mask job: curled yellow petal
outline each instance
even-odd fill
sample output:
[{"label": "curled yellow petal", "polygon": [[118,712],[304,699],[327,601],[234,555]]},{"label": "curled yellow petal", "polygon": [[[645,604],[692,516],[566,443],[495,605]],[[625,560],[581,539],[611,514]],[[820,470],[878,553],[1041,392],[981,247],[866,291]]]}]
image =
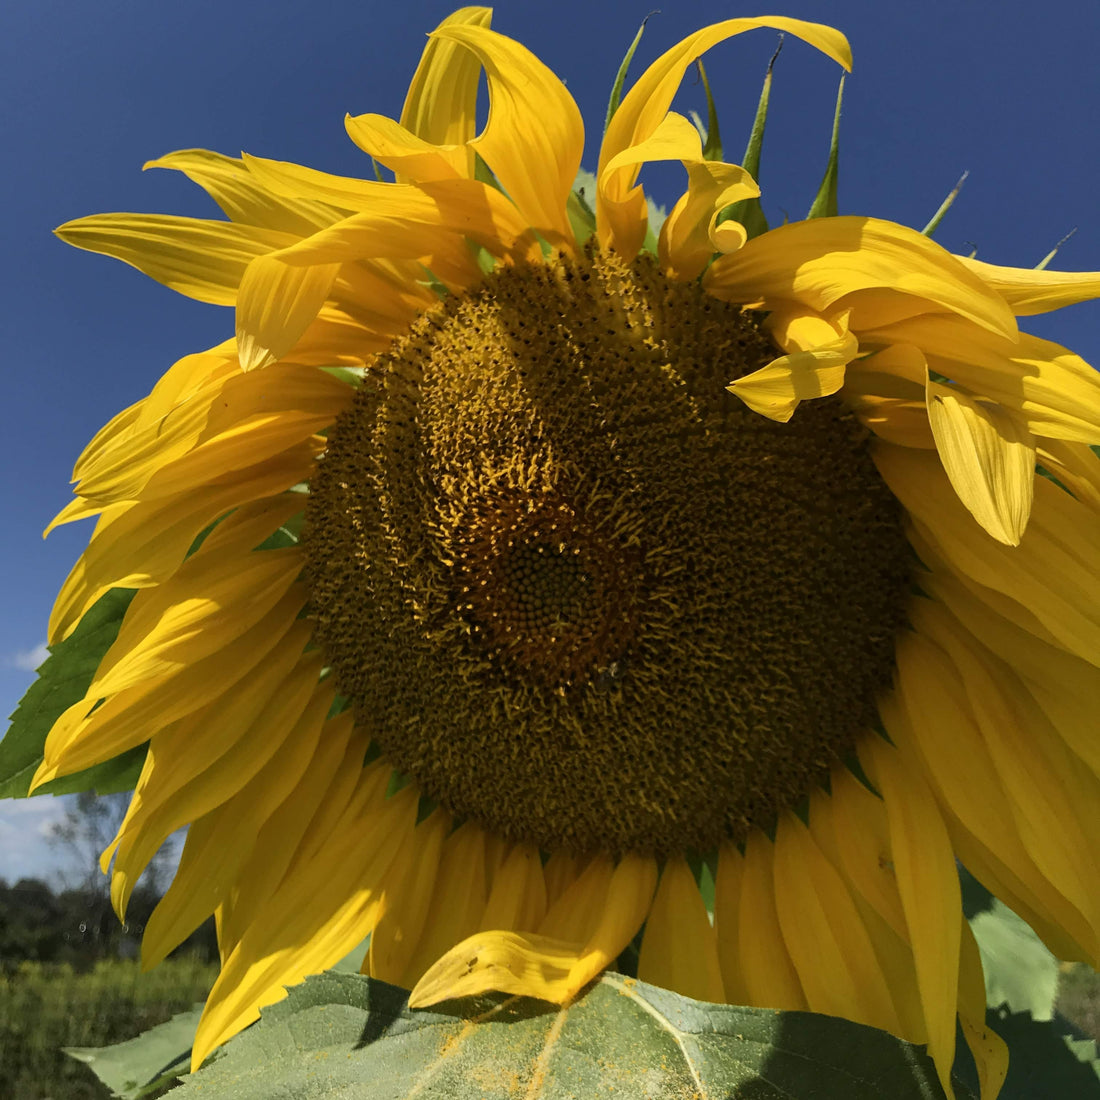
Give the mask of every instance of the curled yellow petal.
[{"label": "curled yellow petal", "polygon": [[703,282],[710,293],[725,300],[742,303],[777,300],[781,304],[793,301],[823,312],[850,293],[883,288],[899,291],[929,304],[927,313],[952,312],[989,331],[1014,340],[1017,335],[1015,319],[1004,300],[944,249],[913,229],[880,219],[843,216],[814,219],[782,226],[756,237],[735,253],[719,258],[708,270]]},{"label": "curled yellow petal", "polygon": [[1035,441],[1031,433],[1004,410],[991,404],[980,403],[958,389],[929,379],[927,386],[927,410],[932,432],[945,470],[960,499],[981,526],[995,539],[1010,546],[1019,545],[1030,516],[1035,480]]},{"label": "curled yellow petal", "polygon": [[411,993],[410,1007],[423,1007],[448,999],[471,996],[492,990],[544,999],[560,1005],[573,997],[615,959],[637,931],[649,910],[658,875],[653,857],[628,855],[615,868],[594,927],[583,942],[567,941],[539,934],[494,930],[476,933],[454,947],[428,969]]},{"label": "curled yellow petal", "polygon": [[749,374],[734,380],[727,388],[753,410],[778,422],[788,422],[801,401],[836,393],[844,384],[846,366],[859,354],[859,343],[855,335],[848,331],[844,317],[833,324],[811,314],[787,315],[783,317],[776,335],[781,344],[796,349]]},{"label": "curled yellow petal", "polygon": [[562,241],[574,240],[565,208],[582,158],[584,134],[581,114],[569,92],[555,74],[522,45],[481,25],[448,23],[433,33],[434,38],[456,42],[472,51],[485,69],[489,90],[490,114],[483,132],[468,145],[482,156],[529,225]]},{"label": "curled yellow petal", "polygon": [[622,153],[648,140],[660,126],[687,70],[699,56],[720,42],[748,30],[765,27],[787,32],[814,46],[850,70],[851,56],[847,41],[841,33],[824,25],[779,16],[771,17],[730,19],[699,30],[667,51],[645,71],[623,99],[609,123],[601,149],[597,174],[597,230],[602,247],[612,248],[630,260],[637,252],[645,238],[647,215],[645,198],[641,188],[635,186],[641,162],[627,157],[610,166]]}]

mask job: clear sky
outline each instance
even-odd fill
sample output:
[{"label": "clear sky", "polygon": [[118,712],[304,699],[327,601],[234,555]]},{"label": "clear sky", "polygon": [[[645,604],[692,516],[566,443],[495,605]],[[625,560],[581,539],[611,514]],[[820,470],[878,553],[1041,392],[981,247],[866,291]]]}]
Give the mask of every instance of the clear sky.
[{"label": "clear sky", "polygon": [[[73,250],[51,237],[51,228],[81,214],[122,210],[220,216],[203,194],[174,172],[140,170],[142,162],[171,150],[197,146],[296,161],[343,174],[370,174],[370,164],[342,132],[344,112],[397,115],[426,34],[455,5],[435,0],[269,0],[263,4],[241,0],[102,0],[93,4],[40,0],[8,6],[0,36],[0,137],[9,167],[0,180],[5,216],[4,337],[7,378],[0,449],[8,518],[0,545],[0,570],[8,582],[0,632],[0,714],[10,713],[33,674],[53,597],[88,535],[81,526],[63,528],[43,544],[39,532],[67,500],[71,465],[88,438],[118,410],[143,395],[174,359],[231,335],[231,311],[186,300],[117,262]],[[724,18],[772,11],[834,24],[851,40],[856,66],[846,88],[841,150],[840,210],[922,226],[964,169],[970,179],[936,239],[993,263],[1032,266],[1069,230],[1079,228],[1054,266],[1100,270],[1100,130],[1099,5],[1085,0],[1050,0],[1039,6],[1014,0],[794,0],[757,7],[723,0],[679,0],[651,18],[633,72],[698,26]],[[495,8],[494,27],[528,45],[565,80],[582,109],[589,137],[585,165],[593,168],[610,84],[626,47],[654,0],[505,0]],[[839,70],[808,47],[789,40],[777,65],[761,182],[766,212],[774,221],[804,216],[824,166]],[[728,160],[739,159],[776,34],[762,29],[719,46],[705,60],[718,101]],[[25,806],[0,803],[0,877],[48,870],[49,855],[37,838],[61,802],[47,798]],[[1025,325],[1100,364],[1100,305],[1086,304]],[[704,111],[702,89],[689,77],[677,107]]]}]

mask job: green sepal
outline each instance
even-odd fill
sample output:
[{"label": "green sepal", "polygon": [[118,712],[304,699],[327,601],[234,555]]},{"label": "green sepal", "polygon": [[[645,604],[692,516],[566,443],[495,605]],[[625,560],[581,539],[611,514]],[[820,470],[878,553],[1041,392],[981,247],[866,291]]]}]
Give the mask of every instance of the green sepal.
[{"label": "green sepal", "polygon": [[708,118],[704,137],[703,154],[705,160],[721,161],[723,157],[723,148],[720,133],[716,106],[702,60],[697,58],[696,63],[706,97]]},{"label": "green sepal", "polygon": [[807,219],[837,216],[838,210],[837,194],[838,176],[838,157],[839,131],[845,75],[841,75],[836,102],[829,157],[826,170],[814,201],[807,215]]},{"label": "green sepal", "polygon": [[[533,999],[495,994],[448,1002],[426,1010],[409,1010],[405,990],[359,975],[329,971],[290,989],[287,998],[261,1010],[260,1021],[228,1042],[221,1057],[184,1080],[179,1100],[266,1100],[274,1096],[326,1100],[352,1096],[379,1097],[443,1096],[456,1100],[506,1100],[517,1095],[562,1100],[568,1097],[739,1097],[766,1100],[942,1100],[944,1095],[931,1060],[923,1051],[883,1032],[834,1017],[702,1003],[618,974],[606,974],[564,1009]],[[968,1100],[969,1091],[956,1087],[957,1100]]]},{"label": "green sepal", "polygon": [[[50,655],[38,670],[38,674],[11,717],[10,727],[0,743],[0,798],[27,797],[32,777],[41,763],[47,734],[62,713],[84,698],[104,655],[116,639],[124,615],[137,590],[111,589],[88,610],[69,637],[50,648]],[[80,772],[58,778],[36,789],[35,794],[65,794],[91,790],[100,795],[133,789],[140,774],[146,751],[144,744],[117,757]]]},{"label": "green sepal", "polygon": [[969,174],[967,169],[962,175],[930,220],[921,231],[923,235],[931,237],[957,198]]},{"label": "green sepal", "polygon": [[589,188],[594,196],[596,187],[596,177],[582,168],[578,172],[573,189],[568,197],[566,211],[577,245],[582,247],[596,232],[596,219],[593,206],[588,199]]},{"label": "green sepal", "polygon": [[643,20],[619,67],[611,92],[605,117],[604,134],[621,102],[622,91],[633,56],[641,40],[649,15],[647,15]]},{"label": "green sepal", "polygon": [[1045,270],[1063,245],[1071,239],[1077,231],[1077,226],[1070,230],[1054,247],[1035,267],[1036,270]]},{"label": "green sepal", "polygon": [[[779,43],[769,62],[758,102],[756,113],[750,135],[742,161],[742,166],[759,184],[761,156],[770,98],[773,68],[783,46],[783,36],[780,34]],[[728,220],[737,220],[744,226],[749,240],[766,232],[769,228],[759,197],[753,197],[733,204],[719,213],[716,219],[716,225]]]}]

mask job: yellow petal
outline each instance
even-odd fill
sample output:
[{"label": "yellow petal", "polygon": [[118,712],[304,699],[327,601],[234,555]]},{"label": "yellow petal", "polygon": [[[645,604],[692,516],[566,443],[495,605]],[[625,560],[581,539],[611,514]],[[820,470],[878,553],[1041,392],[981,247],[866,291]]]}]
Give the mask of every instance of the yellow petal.
[{"label": "yellow petal", "polygon": [[[183,851],[171,884],[147,921],[142,941],[142,968],[149,969],[162,959],[208,917],[231,890],[243,865],[254,855],[259,832],[293,792],[307,770],[316,764],[323,767],[320,739],[336,732],[325,728],[323,711],[318,715],[315,708],[305,708],[275,756],[267,761],[240,791],[192,823],[188,829]],[[236,838],[233,844],[225,843],[229,836]]]},{"label": "yellow petal", "polygon": [[485,831],[468,821],[448,837],[444,843],[430,907],[431,919],[411,956],[400,983],[407,988],[412,987],[433,964],[477,929],[487,898],[485,847]]},{"label": "yellow petal", "polygon": [[[351,140],[375,160],[394,171],[396,183],[420,183],[459,178],[474,179],[474,151],[463,145],[445,145],[429,142],[383,114],[365,113],[361,115],[345,117],[345,128]],[[470,58],[475,74],[480,72],[480,64],[460,47],[456,52]],[[437,43],[454,48],[454,43]]]},{"label": "yellow petal", "polygon": [[479,932],[457,945],[426,971],[409,998],[410,1007],[422,1007],[452,998],[470,996],[492,990],[540,998],[560,1004],[572,998],[618,956],[640,927],[650,907],[657,876],[653,858],[629,854],[621,860],[609,879],[603,903],[595,913],[584,941],[563,940],[542,934],[501,931]]},{"label": "yellow petal", "polygon": [[[1074,957],[1092,951],[1093,934],[1085,917],[1049,882],[1024,849],[1002,785],[974,718],[961,681],[944,653],[918,634],[909,635],[898,648],[898,694],[880,701],[880,714],[888,732],[915,769],[927,775],[945,808],[951,812],[951,838],[963,862],[1039,931],[1054,926],[1065,930],[1057,941],[1085,945],[1069,949]],[[984,877],[983,865],[994,869],[997,878]],[[972,853],[981,857],[982,865],[971,861]],[[1007,883],[1010,892],[1001,892],[1000,883]]]},{"label": "yellow petal", "polygon": [[604,136],[597,173],[597,229],[601,246],[615,250],[629,260],[635,256],[645,237],[647,217],[645,198],[641,188],[634,186],[638,173],[638,163],[623,159],[614,170],[607,167],[617,156],[650,138],[665,117],[685,73],[697,58],[719,42],[751,29],[765,27],[787,32],[811,44],[850,70],[851,56],[846,39],[838,31],[823,25],[782,17],[763,17],[726,20],[697,31],[666,52],[646,70],[623,99],[612,118]]},{"label": "yellow petal", "polygon": [[323,226],[341,218],[345,211],[325,203],[288,199],[274,195],[263,188],[249,172],[242,159],[228,157],[208,150],[193,149],[173,152],[145,163],[142,169],[161,168],[177,170],[205,189],[232,221],[246,225],[263,227],[298,236],[306,236]]},{"label": "yellow petal", "polygon": [[294,585],[272,609],[238,637],[233,638],[204,659],[181,666],[169,674],[145,681],[102,701],[93,693],[66,709],[53,724],[45,742],[44,759],[32,782],[32,789],[59,775],[78,771],[114,757],[147,741],[152,733],[186,717],[225,693],[232,691],[280,641],[300,613],[308,595],[304,589]]},{"label": "yellow petal", "polygon": [[701,274],[715,252],[726,254],[741,248],[747,240],[747,232],[741,223],[731,219],[718,225],[718,214],[730,204],[759,195],[759,187],[744,169],[736,165],[701,159],[695,163],[685,163],[688,173],[688,190],[676,204],[661,227],[658,252],[661,265],[670,278],[682,281],[694,279]]},{"label": "yellow petal", "polygon": [[994,1100],[998,1095],[1007,1075],[1009,1060],[1008,1046],[986,1023],[986,992],[980,953],[970,925],[964,918],[961,922],[961,943],[958,1016],[965,1040],[974,1058],[978,1074],[981,1100]]},{"label": "yellow petal", "polygon": [[1100,440],[1100,377],[1088,363],[1062,346],[1021,332],[1013,341],[980,330],[958,318],[931,315],[885,326],[860,336],[865,342],[902,343],[916,345],[926,352],[928,366],[974,393],[1021,413],[1034,435],[1089,442]]},{"label": "yellow petal", "polygon": [[727,1000],[733,1004],[748,1004],[749,996],[741,971],[740,956],[740,912],[744,859],[741,853],[734,845],[728,843],[721,846],[715,878],[714,924],[720,969]]},{"label": "yellow petal", "polygon": [[419,942],[428,919],[445,839],[454,824],[449,814],[437,810],[408,834],[395,860],[393,874],[384,887],[383,913],[371,936],[369,951],[363,962],[364,972],[394,984],[399,983]]},{"label": "yellow petal", "polygon": [[216,651],[244,633],[277,604],[291,586],[303,566],[302,552],[297,548],[248,553],[300,506],[276,497],[281,508],[256,509],[251,515],[243,508],[223,522],[169,580],[157,588],[140,590],[129,606],[116,639],[102,659],[86,697],[95,700],[180,669]]},{"label": "yellow petal", "polygon": [[76,247],[120,259],[181,294],[211,304],[234,305],[239,284],[250,261],[268,252],[294,243],[294,236],[269,229],[226,222],[158,215],[120,214],[100,214],[69,222],[54,230],[58,237]]},{"label": "yellow petal", "polygon": [[745,303],[761,300],[796,301],[814,310],[824,311],[852,292],[881,288],[900,291],[928,303],[928,312],[950,311],[994,333],[1014,340],[1017,333],[1015,321],[1005,302],[944,249],[916,231],[881,219],[844,216],[815,219],[781,226],[749,241],[743,248],[714,262],[703,279],[707,291],[724,300]]},{"label": "yellow petal", "polygon": [[276,495],[309,477],[315,465],[314,449],[306,445],[291,449],[247,471],[241,471],[232,482],[196,487],[185,495],[112,505],[104,512],[89,543],[59,591],[50,619],[48,638],[56,641],[69,635],[89,608],[111,588],[145,588],[161,583],[181,564],[199,532],[231,509],[259,498]]},{"label": "yellow petal", "polygon": [[868,935],[844,880],[821,852],[806,827],[790,811],[779,818],[775,842],[775,895],[780,927],[811,1011],[843,1017],[897,1034],[901,1026],[891,1000],[890,993]]},{"label": "yellow petal", "polygon": [[777,910],[773,844],[757,829],[746,839],[741,887],[739,916],[740,970],[750,1005],[785,1010],[807,1010],[808,1003],[781,930]]},{"label": "yellow petal", "polygon": [[352,712],[345,712],[325,722],[308,770],[297,776],[294,789],[259,829],[252,853],[245,859],[228,894],[221,899],[217,912],[219,948],[224,962],[256,919],[287,874],[313,854],[337,826],[366,770],[389,777],[392,771],[381,762],[364,768],[363,761],[371,736],[355,725]]},{"label": "yellow petal", "polygon": [[960,261],[1006,299],[1016,316],[1032,315],[1057,309],[1100,296],[1100,272],[1068,272],[995,266],[972,258],[959,256]]},{"label": "yellow petal", "polygon": [[1100,669],[1046,641],[1000,614],[975,592],[942,569],[921,578],[930,594],[941,600],[970,632],[1021,676],[1029,691],[1070,748],[1096,773],[1100,777],[1100,740],[1095,735],[1095,707],[1100,695]]},{"label": "yellow petal", "polygon": [[300,659],[311,629],[300,623],[286,635],[266,662],[242,683],[225,706],[203,710],[197,715],[152,734],[144,767],[117,835],[101,859],[101,868],[106,872],[113,851],[115,858],[111,887],[113,906],[122,919],[133,887],[159,847],[170,835],[233,796],[275,754],[307,708],[312,711],[312,723],[319,729],[334,697],[331,687],[317,688],[321,666],[318,654]]},{"label": "yellow petal", "polygon": [[786,312],[777,337],[780,343],[797,349],[732,382],[727,389],[736,395],[750,408],[775,421],[788,422],[801,401],[836,393],[844,384],[846,366],[859,352],[858,340],[847,328],[843,318],[832,325],[815,316]]},{"label": "yellow petal", "polygon": [[[399,123],[380,115],[368,114],[346,118],[345,125],[350,138],[373,158],[395,171],[397,182],[413,181],[420,182],[452,178],[474,178],[475,164],[474,152],[466,145],[476,134],[476,104],[481,65],[477,58],[456,42],[434,37],[429,40],[408,91]],[[487,27],[491,22],[491,8],[464,7],[446,18],[440,26],[468,24]]]},{"label": "yellow petal", "polygon": [[1037,455],[1042,466],[1068,488],[1077,499],[1087,504],[1095,511],[1100,512],[1100,458],[1088,445],[1069,441],[1045,439],[1037,446]]},{"label": "yellow petal", "polygon": [[480,922],[481,928],[527,931],[533,931],[539,927],[546,914],[546,890],[541,860],[537,846],[514,844],[492,874],[492,884],[486,906]]},{"label": "yellow petal", "polygon": [[1022,689],[1011,670],[982,652],[983,648],[943,608],[928,600],[914,602],[913,627],[936,643],[948,656],[957,669],[990,759],[1006,794],[1008,805],[1024,848],[1050,884],[1083,915],[1093,931],[1092,942],[1100,947],[1100,909],[1094,887],[1100,875],[1094,856],[1095,846],[1084,823],[1095,814],[1095,806],[1087,806],[1079,791],[1075,769],[1057,733]]},{"label": "yellow petal", "polygon": [[1018,547],[1007,547],[990,539],[959,502],[936,456],[926,452],[882,445],[872,454],[886,483],[916,521],[916,530],[954,571],[1008,597],[1032,613],[1061,646],[1100,666],[1100,610],[1095,601],[1096,554],[1100,543],[1100,517],[1044,478],[1036,479],[1031,520],[1026,534]]},{"label": "yellow petal", "polygon": [[237,297],[236,333],[242,370],[246,371],[266,366],[283,357],[296,343],[316,316],[329,295],[339,270],[339,264],[321,264],[307,267],[287,265],[273,254],[251,260],[242,278]]},{"label": "yellow petal", "polygon": [[[453,39],[433,35],[426,46],[407,93],[400,120],[402,126],[418,137],[435,145],[463,146],[474,137],[476,130],[476,98],[481,66],[477,58]],[[492,9],[485,7],[463,7],[442,20],[440,28],[461,25],[490,27]],[[460,174],[473,178],[473,157],[468,153],[468,170]]]},{"label": "yellow petal", "polygon": [[312,860],[297,863],[249,926],[241,940],[226,959],[205,1006],[192,1051],[192,1069],[196,1069],[215,1047],[257,1018],[261,1008],[283,998],[289,986],[339,960],[371,931],[381,910],[381,885],[406,832],[415,825],[416,795],[411,787],[388,799],[384,798],[385,776],[364,770],[358,790]]},{"label": "yellow petal", "polygon": [[638,977],[642,980],[701,1001],[725,1003],[727,999],[722,979],[716,936],[694,876],[685,859],[676,855],[666,861],[647,920],[638,965]]},{"label": "yellow petal", "polygon": [[1030,516],[1035,478],[1035,441],[1030,432],[1002,409],[976,401],[960,390],[929,379],[927,386],[928,418],[945,471],[960,499],[981,526],[998,541],[1010,546],[1018,546]]},{"label": "yellow petal", "polygon": [[861,747],[861,760],[872,765],[872,777],[885,799],[898,885],[913,951],[922,1006],[929,1038],[928,1051],[934,1060],[942,1087],[949,1097],[954,1097],[950,1072],[954,1060],[959,976],[961,895],[954,853],[941,813],[921,774],[905,767],[895,748],[880,738],[867,738]]},{"label": "yellow petal", "polygon": [[432,37],[459,43],[475,54],[485,70],[489,88],[490,114],[483,132],[468,145],[485,160],[528,224],[544,234],[555,237],[554,244],[574,240],[565,209],[581,161],[584,139],[582,116],[573,99],[556,75],[522,45],[485,27],[469,24],[443,24]]}]

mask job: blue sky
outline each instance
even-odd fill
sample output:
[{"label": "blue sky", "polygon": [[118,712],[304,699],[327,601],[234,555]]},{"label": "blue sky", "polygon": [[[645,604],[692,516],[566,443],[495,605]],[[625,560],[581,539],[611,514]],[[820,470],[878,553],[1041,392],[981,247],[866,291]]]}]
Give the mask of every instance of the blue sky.
[{"label": "blue sky", "polygon": [[[343,135],[344,112],[397,114],[426,34],[454,5],[426,0],[243,3],[238,0],[103,0],[95,4],[39,0],[13,6],[0,39],[0,133],[9,168],[0,183],[5,209],[4,335],[7,381],[0,446],[9,517],[0,547],[0,570],[8,582],[0,632],[0,714],[10,713],[32,676],[53,597],[88,535],[80,526],[64,528],[43,544],[40,531],[67,499],[70,469],[84,442],[116,411],[144,394],[176,357],[217,343],[232,332],[231,311],[185,300],[119,263],[73,250],[50,236],[52,227],[86,213],[123,210],[218,216],[203,194],[172,172],[139,170],[144,161],[171,150],[196,146],[298,161],[341,174],[369,174],[369,162]],[[1100,269],[1100,128],[1100,70],[1095,63],[1100,6],[1075,0],[1049,0],[1039,8],[1013,0],[902,4],[879,0],[797,0],[766,6],[681,0],[650,20],[634,72],[685,34],[716,19],[774,10],[839,26],[852,42],[856,66],[846,90],[841,152],[840,212],[874,215],[921,227],[965,168],[971,177],[936,239],[995,263],[1032,266],[1069,230],[1079,229],[1057,261],[1068,269]],[[609,88],[619,60],[652,1],[557,0],[552,4],[506,0],[496,8],[494,27],[526,43],[563,77],[581,107],[589,135],[585,166],[593,167]],[[800,218],[810,203],[825,162],[838,70],[801,43],[789,41],[777,66],[761,182],[768,216]],[[758,30],[715,49],[706,59],[730,160],[740,155],[775,34]],[[38,837],[61,806],[48,798],[23,806],[0,804],[0,877],[49,871],[51,857]],[[1100,364],[1100,306],[1089,303],[1025,325]],[[679,108],[704,110],[701,88],[687,80]]]}]

